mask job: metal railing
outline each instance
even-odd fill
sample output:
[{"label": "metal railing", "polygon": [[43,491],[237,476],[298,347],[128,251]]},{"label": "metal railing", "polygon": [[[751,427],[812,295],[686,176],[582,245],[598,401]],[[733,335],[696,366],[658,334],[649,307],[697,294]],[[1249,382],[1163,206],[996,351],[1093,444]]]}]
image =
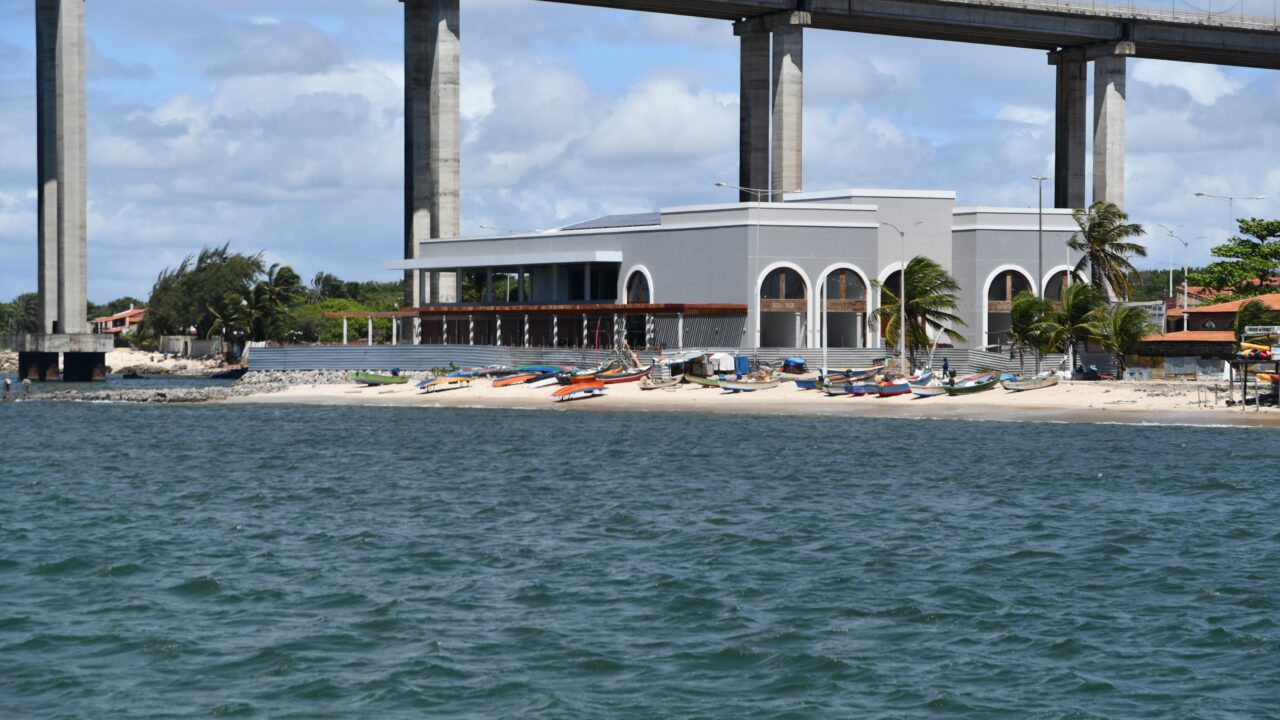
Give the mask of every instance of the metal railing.
[{"label": "metal railing", "polygon": [[[1258,30],[1280,31],[1280,17],[1274,4],[1271,16],[1245,14],[1246,4],[1240,0],[1217,11],[1212,10],[1212,5],[1205,9],[1172,0],[1166,9],[1154,4],[1146,4],[1135,2],[1113,2],[1105,0],[938,0],[943,3],[1007,8],[1103,17],[1148,20],[1173,23]],[[1179,4],[1191,9],[1178,9]]]}]

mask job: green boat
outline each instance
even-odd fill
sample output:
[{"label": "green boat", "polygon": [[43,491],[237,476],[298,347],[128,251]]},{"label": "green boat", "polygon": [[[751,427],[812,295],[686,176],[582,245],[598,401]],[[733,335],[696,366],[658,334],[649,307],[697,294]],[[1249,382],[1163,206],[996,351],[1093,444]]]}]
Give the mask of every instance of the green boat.
[{"label": "green boat", "polygon": [[394,385],[407,383],[409,378],[405,376],[398,376],[359,372],[349,373],[349,378],[356,382],[371,386]]},{"label": "green boat", "polygon": [[944,386],[946,393],[952,396],[974,394],[995,388],[1000,379],[1000,373],[993,372],[968,377],[954,385]]},{"label": "green boat", "polygon": [[686,373],[684,377],[685,381],[686,382],[708,387],[719,387],[720,383],[718,377],[702,377],[691,375]]}]

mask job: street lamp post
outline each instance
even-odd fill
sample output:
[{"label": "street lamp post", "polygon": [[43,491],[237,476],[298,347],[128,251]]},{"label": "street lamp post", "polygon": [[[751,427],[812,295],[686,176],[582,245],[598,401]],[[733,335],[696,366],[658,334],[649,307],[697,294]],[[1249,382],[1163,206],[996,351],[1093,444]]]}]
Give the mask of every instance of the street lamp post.
[{"label": "street lamp post", "polygon": [[[907,368],[906,341],[906,302],[905,279],[907,266],[905,244],[906,231],[889,222],[881,222],[881,226],[886,226],[897,232],[900,237],[901,260],[900,277],[900,293],[899,297],[900,313],[900,326],[899,351],[902,357],[901,366],[904,377],[909,375]],[[923,221],[918,221],[907,227],[908,230],[922,224]]]},{"label": "street lamp post", "polygon": [[1232,233],[1232,224],[1235,220],[1233,210],[1233,204],[1235,200],[1262,200],[1266,196],[1242,196],[1218,195],[1201,192],[1195,192],[1194,197],[1205,197],[1227,201],[1228,213],[1227,236],[1228,240]]},{"label": "street lamp post", "polygon": [[1042,298],[1044,297],[1042,282],[1043,284],[1043,182],[1049,178],[1046,176],[1032,176],[1031,179],[1037,181],[1038,185],[1038,255],[1036,289],[1036,296]]}]

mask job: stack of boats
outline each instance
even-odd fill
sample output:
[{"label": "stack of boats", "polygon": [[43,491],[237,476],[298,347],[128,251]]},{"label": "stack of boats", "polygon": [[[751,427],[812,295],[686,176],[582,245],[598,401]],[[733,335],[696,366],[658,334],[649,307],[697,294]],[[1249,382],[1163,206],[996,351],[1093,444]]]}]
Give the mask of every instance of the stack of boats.
[{"label": "stack of boats", "polygon": [[[627,351],[590,368],[557,365],[489,366],[454,371],[442,377],[431,377],[416,384],[426,393],[469,387],[475,379],[491,379],[493,387],[556,387],[551,397],[561,400],[598,395],[609,385],[637,382],[641,390],[675,390],[686,384],[702,387],[715,387],[730,393],[753,392],[777,387],[785,380],[770,365],[739,355],[685,351],[661,355],[648,364],[641,363],[634,353]],[[936,376],[931,369],[908,376],[897,375],[882,364],[870,368],[819,373],[794,379],[797,390],[819,390],[829,396],[865,396],[888,397],[911,395],[922,398],[944,395],[958,396],[980,393],[1000,386],[1010,392],[1022,392],[1050,387],[1059,383],[1059,376],[1052,372],[1021,378],[992,371],[956,378],[953,372],[949,378]],[[406,384],[409,379],[393,370],[392,374],[350,373],[352,380],[369,387]]]}]

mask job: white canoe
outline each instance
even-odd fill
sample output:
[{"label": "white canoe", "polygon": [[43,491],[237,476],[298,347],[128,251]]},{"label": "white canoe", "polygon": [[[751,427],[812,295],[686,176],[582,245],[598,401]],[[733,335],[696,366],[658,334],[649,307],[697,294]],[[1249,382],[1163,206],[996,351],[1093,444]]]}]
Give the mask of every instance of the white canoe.
[{"label": "white canoe", "polygon": [[1001,386],[1006,390],[1012,392],[1026,391],[1040,389],[1054,386],[1059,383],[1059,377],[1055,374],[1045,375],[1022,380],[1008,381],[1010,380],[1001,381]]}]

